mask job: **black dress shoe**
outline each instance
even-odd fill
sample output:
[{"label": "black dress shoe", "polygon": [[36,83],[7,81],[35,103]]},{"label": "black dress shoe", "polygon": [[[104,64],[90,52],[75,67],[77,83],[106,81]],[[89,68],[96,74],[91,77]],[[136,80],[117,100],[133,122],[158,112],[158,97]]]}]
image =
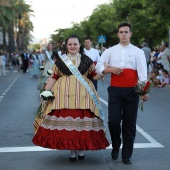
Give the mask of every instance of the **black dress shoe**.
[{"label": "black dress shoe", "polygon": [[116,151],[112,150],[111,156],[113,160],[116,160],[119,156],[119,151]]},{"label": "black dress shoe", "polygon": [[85,156],[85,155],[82,156],[78,155],[78,159],[80,160],[84,160]]},{"label": "black dress shoe", "polygon": [[122,162],[125,164],[131,164],[132,163],[130,159],[122,159]]},{"label": "black dress shoe", "polygon": [[70,161],[76,161],[76,157],[70,157]]}]

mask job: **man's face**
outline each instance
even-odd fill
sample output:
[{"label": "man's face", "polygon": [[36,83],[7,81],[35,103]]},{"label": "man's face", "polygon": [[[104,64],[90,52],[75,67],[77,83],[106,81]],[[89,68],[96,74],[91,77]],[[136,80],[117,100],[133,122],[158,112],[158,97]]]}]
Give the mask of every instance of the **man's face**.
[{"label": "man's face", "polygon": [[48,44],[48,50],[51,51],[52,51],[53,47],[53,45],[52,44]]},{"label": "man's face", "polygon": [[119,28],[119,30],[117,34],[120,40],[120,44],[127,45],[130,43],[130,38],[132,34],[130,31],[129,27],[128,26],[124,26],[124,27]]},{"label": "man's face", "polygon": [[91,48],[92,44],[92,42],[88,39],[89,40],[84,40],[84,47],[88,50]]}]

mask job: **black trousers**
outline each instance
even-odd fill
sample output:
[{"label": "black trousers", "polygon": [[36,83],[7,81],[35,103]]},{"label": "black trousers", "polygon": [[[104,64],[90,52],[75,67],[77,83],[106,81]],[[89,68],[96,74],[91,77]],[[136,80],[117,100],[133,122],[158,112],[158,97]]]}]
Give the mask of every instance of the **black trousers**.
[{"label": "black trousers", "polygon": [[27,60],[23,60],[23,73],[26,73],[28,66],[28,61]]},{"label": "black trousers", "polygon": [[121,134],[122,136],[122,145],[123,143],[122,152],[122,158],[130,159],[131,156],[133,151],[133,147],[134,141],[136,134],[136,127],[137,113],[139,101],[139,98],[133,87],[128,88],[116,87],[111,86],[109,87],[108,88],[108,124],[111,137],[113,150],[118,151],[120,147],[121,143]]}]

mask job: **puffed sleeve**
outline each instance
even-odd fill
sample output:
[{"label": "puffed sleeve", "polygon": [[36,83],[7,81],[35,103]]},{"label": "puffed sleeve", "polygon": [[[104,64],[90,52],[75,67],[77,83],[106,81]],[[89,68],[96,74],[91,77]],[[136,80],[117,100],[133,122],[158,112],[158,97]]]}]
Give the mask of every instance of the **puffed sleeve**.
[{"label": "puffed sleeve", "polygon": [[51,76],[51,78],[58,80],[57,79],[59,78],[58,73],[58,69],[54,63],[53,69],[52,67],[52,72],[53,72]]},{"label": "puffed sleeve", "polygon": [[97,74],[95,68],[95,64],[92,64],[88,71],[88,74],[90,78],[92,78]]}]

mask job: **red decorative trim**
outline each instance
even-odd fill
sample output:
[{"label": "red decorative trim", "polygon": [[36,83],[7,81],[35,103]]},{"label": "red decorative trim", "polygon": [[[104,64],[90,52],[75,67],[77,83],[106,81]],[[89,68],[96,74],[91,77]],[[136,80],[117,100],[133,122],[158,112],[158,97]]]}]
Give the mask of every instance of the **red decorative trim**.
[{"label": "red decorative trim", "polygon": [[56,80],[60,77],[54,73],[53,74],[52,78],[56,79]]},{"label": "red decorative trim", "polygon": [[94,71],[92,71],[89,76],[91,77],[89,78],[94,78],[92,77],[96,76],[96,72]]},{"label": "red decorative trim", "polygon": [[95,66],[97,63],[96,61],[93,62]]}]

